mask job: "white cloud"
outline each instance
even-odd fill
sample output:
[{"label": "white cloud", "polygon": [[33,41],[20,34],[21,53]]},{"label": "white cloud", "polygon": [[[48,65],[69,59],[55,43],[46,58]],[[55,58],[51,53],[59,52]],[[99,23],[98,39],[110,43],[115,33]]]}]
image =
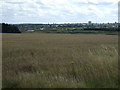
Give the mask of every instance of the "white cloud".
[{"label": "white cloud", "polygon": [[24,22],[71,22],[75,21],[77,22],[81,21],[82,22],[86,22],[87,20],[91,20],[96,22],[100,22],[112,21],[112,17],[114,17],[113,23],[115,21],[117,21],[117,3],[119,0],[83,0],[4,0],[3,3],[3,7],[2,5],[3,11],[3,21],[8,22],[17,22],[15,23]]}]

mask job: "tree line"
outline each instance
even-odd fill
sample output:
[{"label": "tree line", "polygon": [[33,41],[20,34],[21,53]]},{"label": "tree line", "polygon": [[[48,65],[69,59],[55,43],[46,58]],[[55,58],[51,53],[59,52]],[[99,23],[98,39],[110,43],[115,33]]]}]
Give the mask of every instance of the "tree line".
[{"label": "tree line", "polygon": [[1,24],[0,25],[1,27],[2,25],[2,30],[0,32],[5,33],[21,33],[17,26],[9,24],[3,23]]}]

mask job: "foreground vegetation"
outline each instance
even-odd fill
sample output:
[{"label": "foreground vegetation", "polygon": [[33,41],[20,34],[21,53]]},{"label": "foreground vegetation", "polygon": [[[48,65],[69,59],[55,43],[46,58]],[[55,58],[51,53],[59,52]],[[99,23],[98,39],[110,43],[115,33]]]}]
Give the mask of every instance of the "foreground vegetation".
[{"label": "foreground vegetation", "polygon": [[57,88],[117,88],[118,86],[118,43],[117,39],[118,41],[117,35],[92,35],[86,34],[88,35],[82,34],[36,34],[38,33],[29,34],[25,33],[27,34],[3,34],[3,59],[2,63],[3,71],[3,88]]}]

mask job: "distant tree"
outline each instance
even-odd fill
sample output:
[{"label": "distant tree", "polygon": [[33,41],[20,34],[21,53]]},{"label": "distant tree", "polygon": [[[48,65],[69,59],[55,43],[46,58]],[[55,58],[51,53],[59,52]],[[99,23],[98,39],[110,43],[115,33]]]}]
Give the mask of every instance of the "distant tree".
[{"label": "distant tree", "polygon": [[21,33],[19,29],[17,29],[19,28],[13,25],[2,23],[2,33]]}]

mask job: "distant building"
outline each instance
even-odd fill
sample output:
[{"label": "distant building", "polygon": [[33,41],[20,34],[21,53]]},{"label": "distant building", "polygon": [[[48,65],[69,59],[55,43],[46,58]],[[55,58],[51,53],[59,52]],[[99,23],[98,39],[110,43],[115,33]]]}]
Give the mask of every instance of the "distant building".
[{"label": "distant building", "polygon": [[36,30],[28,30],[25,32],[34,32]]},{"label": "distant building", "polygon": [[90,21],[88,21],[89,26],[91,24],[93,23]]},{"label": "distant building", "polygon": [[44,28],[40,28],[40,30],[44,30]]},{"label": "distant building", "polygon": [[92,22],[90,21],[88,21],[88,25],[92,25]]}]

